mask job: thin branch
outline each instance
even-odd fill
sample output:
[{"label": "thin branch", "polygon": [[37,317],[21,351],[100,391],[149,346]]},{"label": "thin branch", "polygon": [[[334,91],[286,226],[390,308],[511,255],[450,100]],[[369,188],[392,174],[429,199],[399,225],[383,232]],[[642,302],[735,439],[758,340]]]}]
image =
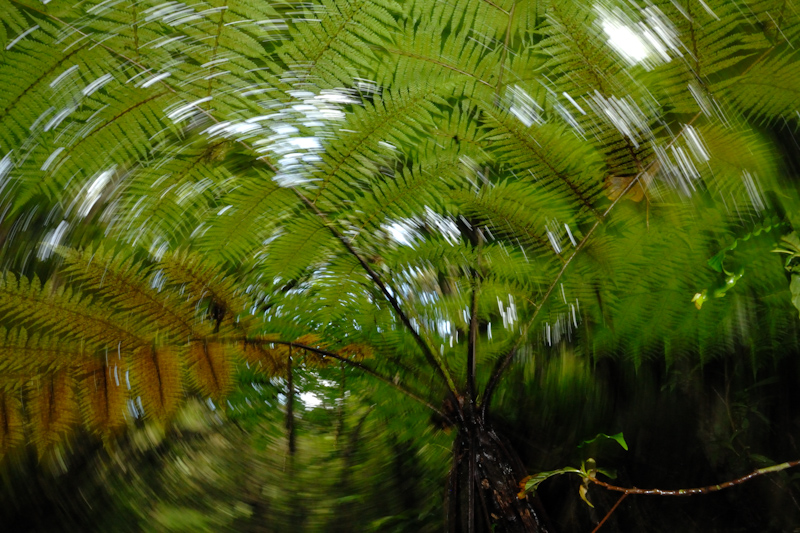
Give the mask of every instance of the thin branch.
[{"label": "thin branch", "polygon": [[606,489],[626,494],[641,495],[672,496],[687,496],[717,492],[738,485],[762,475],[782,471],[800,465],[800,460],[795,460],[759,469],[739,478],[719,484],[696,488],[670,490],[630,488],[615,486],[599,480],[594,477],[589,477],[585,478],[590,482],[604,487]]},{"label": "thin branch", "polygon": [[591,533],[597,533],[599,530],[621,503],[629,494],[624,492],[614,505],[608,512],[604,517],[592,531]]},{"label": "thin branch", "polygon": [[322,349],[302,344],[286,341],[263,339],[220,339],[224,342],[230,341],[237,342],[244,342],[254,344],[275,344],[298,348],[340,361],[348,365],[355,367],[389,385],[411,398],[416,400],[424,405],[451,424],[452,420],[445,414],[430,403],[417,393],[402,385],[398,382],[383,375],[362,363],[348,359],[335,353]]},{"label": "thin branch", "polygon": [[388,301],[403,324],[411,334],[423,353],[427,361],[431,366],[444,380],[454,405],[460,411],[456,386],[452,377],[438,359],[434,352],[413,326],[409,318],[401,308],[397,299],[380,277],[369,265],[366,261],[354,248],[348,239],[336,229],[328,218],[319,208],[297,189],[291,188],[302,202],[318,216],[329,230],[343,245],[347,250],[359,263]]},{"label": "thin branch", "polygon": [[[606,218],[613,209],[650,169],[659,161],[654,159],[628,183],[625,188],[595,222],[576,247],[574,251],[564,263],[558,273],[549,286],[529,321],[524,325],[519,336],[510,350],[506,355],[498,359],[484,393],[481,405],[481,416],[485,417],[492,395],[498,384],[502,375],[525,340],[530,329],[536,320],[545,303],[569,266],[577,255],[586,245],[593,233]],[[699,111],[666,146],[665,150],[671,147],[683,133],[690,126],[701,116]]]}]

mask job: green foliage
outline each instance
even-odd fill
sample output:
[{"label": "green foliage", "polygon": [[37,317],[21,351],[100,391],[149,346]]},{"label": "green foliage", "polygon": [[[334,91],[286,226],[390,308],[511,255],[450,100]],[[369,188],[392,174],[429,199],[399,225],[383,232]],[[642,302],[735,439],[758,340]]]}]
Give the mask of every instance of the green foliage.
[{"label": "green foliage", "polygon": [[[788,233],[798,204],[791,167],[780,165],[781,148],[770,139],[797,128],[800,15],[784,0],[624,3],[466,0],[458,3],[345,0],[296,5],[236,0],[190,5],[142,1],[88,2],[0,0],[0,213],[0,241],[22,258],[9,262],[0,284],[3,398],[35,398],[43,407],[66,401],[63,418],[32,421],[40,448],[53,447],[82,415],[91,431],[107,437],[133,420],[118,417],[126,407],[134,418],[170,419],[188,394],[213,399],[223,407],[240,371],[284,376],[291,356],[303,370],[325,368],[333,354],[366,365],[385,385],[358,383],[376,397],[398,436],[417,431],[418,408],[385,400],[392,384],[438,410],[466,395],[470,376],[477,380],[479,400],[487,404],[486,382],[499,378],[498,411],[515,406],[513,390],[496,371],[504,362],[562,361],[574,374],[547,373],[539,384],[553,390],[586,385],[593,365],[610,356],[639,365],[658,357],[669,367],[736,358],[757,370],[773,366],[797,341],[799,243],[793,233],[784,238],[785,265],[770,254],[764,233]],[[88,375],[110,377],[113,353],[132,379],[105,404],[80,394]],[[642,47],[638,55],[615,41],[614,28],[625,28]],[[20,445],[19,431],[3,434],[2,449]],[[468,362],[469,337],[477,342],[475,372]],[[290,349],[292,341],[318,350]]]},{"label": "green foliage", "polygon": [[592,439],[583,441],[582,443],[578,445],[578,448],[582,448],[583,446],[587,446],[604,439],[616,442],[626,451],[628,450],[628,446],[625,440],[622,432],[612,435],[607,435],[603,433],[600,433]]}]

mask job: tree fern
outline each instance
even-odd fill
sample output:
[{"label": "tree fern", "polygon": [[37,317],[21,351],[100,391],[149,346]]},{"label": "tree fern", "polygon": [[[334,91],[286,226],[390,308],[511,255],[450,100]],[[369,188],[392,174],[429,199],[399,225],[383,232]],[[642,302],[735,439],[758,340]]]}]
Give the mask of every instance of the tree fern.
[{"label": "tree fern", "polygon": [[[455,451],[468,449],[473,475],[480,446],[512,470],[513,457],[471,434],[478,416],[488,425],[490,399],[518,354],[564,355],[596,360],[622,352],[637,366],[650,357],[704,362],[746,350],[755,370],[783,352],[796,328],[784,268],[768,254],[769,240],[754,241],[728,257],[744,270],[735,287],[697,309],[690,297],[720,280],[706,261],[760,222],[796,203],[764,127],[797,125],[796,54],[800,21],[790,2],[778,1],[620,3],[469,1],[458,5],[438,2],[328,1],[294,7],[240,0],[193,5],[149,2],[32,3],[0,0],[1,153],[2,239],[35,235],[38,264],[27,263],[23,275],[5,273],[0,289],[4,352],[0,368],[10,376],[0,403],[3,451],[20,444],[18,398],[31,397],[32,438],[41,452],[58,448],[82,415],[88,430],[108,439],[135,417],[167,421],[189,393],[219,401],[231,392],[239,362],[266,374],[284,376],[299,364],[322,371],[332,358],[356,366],[460,425]],[[505,508],[487,508],[507,530],[522,511],[514,489],[485,471]],[[453,477],[468,479],[466,459],[454,465]],[[30,229],[35,204],[43,228]],[[635,43],[619,44],[619,30]]]}]

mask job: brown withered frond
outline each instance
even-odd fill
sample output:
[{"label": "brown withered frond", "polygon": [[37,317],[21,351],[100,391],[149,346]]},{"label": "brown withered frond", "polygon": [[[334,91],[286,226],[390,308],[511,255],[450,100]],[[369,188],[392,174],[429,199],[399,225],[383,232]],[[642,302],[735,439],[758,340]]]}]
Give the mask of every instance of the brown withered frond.
[{"label": "brown withered frond", "polygon": [[19,390],[0,390],[0,458],[16,446],[23,442],[24,438],[22,407]]},{"label": "brown withered frond", "polygon": [[201,393],[216,400],[224,396],[230,392],[233,386],[233,363],[223,344],[218,342],[208,341],[198,341],[192,343],[189,348],[187,358],[189,372],[194,385],[198,388]]},{"label": "brown withered frond", "polygon": [[359,362],[373,357],[374,353],[373,348],[365,344],[356,343],[348,345],[337,351],[337,355]]},{"label": "brown withered frond", "polygon": [[145,418],[152,418],[163,421],[167,419],[175,412],[182,397],[181,374],[179,351],[176,347],[167,346],[155,347],[147,346],[139,349],[133,354],[131,375],[134,382],[134,394],[140,396]]},{"label": "brown withered frond", "polygon": [[[301,350],[295,349],[295,355],[303,354],[305,358],[305,363],[312,366],[322,367],[327,366],[333,362],[333,360],[315,352],[307,350]],[[328,349],[330,343],[323,342],[319,336],[315,334],[305,334],[294,340],[295,343],[312,347],[324,350]]]},{"label": "brown withered frond", "polygon": [[108,364],[102,361],[94,361],[88,362],[81,367],[81,375],[79,381],[79,389],[81,397],[81,407],[84,423],[88,430],[102,437],[104,440],[125,428],[127,420],[127,410],[126,401],[128,397],[128,392],[124,378],[125,368],[122,360],[115,357],[108,360]]},{"label": "brown withered frond", "polygon": [[288,347],[281,345],[270,345],[262,342],[269,339],[264,337],[260,337],[252,341],[244,341],[241,347],[244,359],[248,364],[270,376],[285,375],[287,370],[287,363]]},{"label": "brown withered frond", "polygon": [[68,370],[62,370],[55,373],[44,376],[34,382],[34,386],[31,392],[31,415],[30,420],[34,443],[40,456],[43,457],[55,447],[64,443],[70,433],[75,427],[79,417],[79,408],[74,389],[73,377]]}]

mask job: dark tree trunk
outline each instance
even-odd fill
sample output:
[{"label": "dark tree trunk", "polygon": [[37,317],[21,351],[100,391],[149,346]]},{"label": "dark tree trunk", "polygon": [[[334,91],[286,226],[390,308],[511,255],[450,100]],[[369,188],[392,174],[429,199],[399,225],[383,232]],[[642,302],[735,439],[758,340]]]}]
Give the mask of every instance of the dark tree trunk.
[{"label": "dark tree trunk", "polygon": [[468,421],[460,425],[458,435],[454,443],[454,464],[451,470],[448,486],[448,531],[455,533],[552,533],[539,500],[531,495],[519,500],[519,481],[526,476],[524,467],[508,440],[497,433],[490,424],[466,413]]}]

